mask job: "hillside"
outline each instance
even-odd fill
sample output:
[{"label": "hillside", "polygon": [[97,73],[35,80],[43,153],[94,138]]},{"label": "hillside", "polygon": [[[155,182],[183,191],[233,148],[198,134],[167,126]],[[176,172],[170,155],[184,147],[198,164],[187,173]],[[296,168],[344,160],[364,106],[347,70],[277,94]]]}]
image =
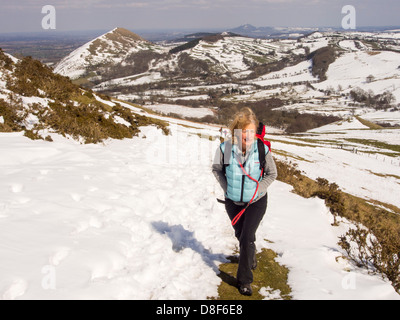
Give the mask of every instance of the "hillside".
[{"label": "hillside", "polygon": [[[97,89],[104,91],[126,91],[127,87],[136,86],[146,83],[171,81],[171,77],[179,83],[187,83],[188,75],[195,83],[204,80],[215,82],[222,78],[226,78],[228,73],[240,78],[244,76],[254,66],[273,61],[284,55],[285,45],[272,44],[268,41],[243,37],[228,33],[204,35],[186,44],[169,44],[162,47],[148,42],[126,41],[130,46],[125,48],[125,51],[113,51],[113,55],[109,54],[109,47],[117,46],[111,38],[118,28],[96,39],[73,52],[55,67],[56,72],[74,79],[80,78],[91,81],[91,85],[95,84]],[[91,67],[101,64],[113,64],[112,69],[107,67],[97,70]],[[89,51],[96,52],[94,57],[88,54]],[[90,74],[95,70],[97,74]]]},{"label": "hillside", "polygon": [[[223,206],[215,200],[224,196],[211,172],[211,165],[220,141],[219,127],[155,115],[137,106],[79,87],[31,58],[18,60],[0,51],[0,146],[2,151],[0,180],[1,258],[0,297],[7,299],[238,299],[233,282],[237,244]],[[256,273],[256,299],[399,299],[399,200],[397,196],[400,152],[398,143],[400,130],[375,126],[361,117],[352,117],[297,135],[272,134],[272,128],[267,128],[267,138],[272,141],[273,153],[279,168],[279,180],[270,187],[268,213],[257,234],[258,259],[261,267]],[[268,108],[283,108],[281,99],[270,99]],[[266,105],[257,101],[251,106],[262,115]],[[183,112],[189,116],[206,110],[186,107]],[[360,52],[360,61],[369,57],[381,58],[385,53],[365,56]],[[231,104],[219,106],[229,115]],[[340,60],[336,59],[325,72],[329,77],[331,68]],[[311,71],[302,65],[300,69],[312,76]],[[386,55],[388,71],[393,62]],[[231,91],[225,98],[231,99],[236,94]]]},{"label": "hillside", "polygon": [[13,132],[22,131],[27,136],[33,139],[45,139],[51,142],[53,134],[59,134],[84,143],[98,143],[110,138],[118,139],[131,138],[140,132],[138,127],[146,124],[164,127],[163,123],[152,120],[142,116],[133,114],[129,109],[122,107],[119,103],[111,102],[108,97],[99,95],[87,90],[84,90],[72,83],[70,79],[53,73],[51,69],[43,65],[38,61],[29,57],[18,60],[4,53],[0,50],[0,132]]},{"label": "hillside", "polygon": [[88,85],[93,81],[100,79],[109,79],[114,76],[113,72],[117,69],[123,69],[118,74],[121,72],[127,75],[132,75],[143,72],[140,67],[133,62],[137,59],[145,59],[147,64],[153,59],[146,56],[151,55],[158,56],[163,54],[165,50],[159,46],[153,44],[144,39],[132,32],[122,28],[116,28],[111,31],[91,41],[74,51],[57,64],[55,68],[55,72],[68,77],[74,80],[81,79],[81,83]]},{"label": "hillside", "polygon": [[[293,39],[254,39],[227,32],[219,34],[199,34],[189,35],[184,42],[155,45],[147,43],[152,51],[132,43],[131,50],[138,52],[128,57],[122,52],[111,57],[107,54],[106,45],[98,47],[97,56],[106,56],[113,61],[113,68],[83,68],[78,82],[94,90],[123,100],[141,104],[148,104],[158,110],[163,106],[168,110],[177,106],[208,108],[215,115],[204,117],[204,121],[219,124],[226,124],[230,118],[226,115],[233,114],[240,104],[263,104],[267,107],[259,115],[268,124],[290,132],[304,131],[338,120],[329,116],[344,118],[355,115],[364,115],[372,119],[377,118],[379,112],[379,123],[385,125],[398,125],[400,94],[399,80],[400,42],[397,32],[316,32]],[[69,72],[67,68],[61,69],[69,60],[73,66],[84,66],[87,61],[86,53],[81,57],[79,52],[87,50],[83,46],[63,61],[55,70],[75,79],[74,71]],[[295,123],[300,114],[308,114],[309,120]],[[108,39],[108,46],[113,46]]]},{"label": "hillside", "polygon": [[[42,298],[176,299],[237,298],[233,282],[237,245],[223,207],[215,200],[224,196],[209,170],[219,143],[219,130],[241,106],[251,107],[268,126],[267,131],[279,169],[279,180],[271,187],[268,213],[256,238],[260,264],[280,271],[257,274],[257,299],[399,299],[400,202],[397,196],[400,160],[399,61],[399,40],[395,33],[316,33],[294,40],[259,40],[227,33],[202,36],[190,45],[179,44],[164,46],[149,43],[127,30],[115,29],[89,43],[65,59],[65,69],[81,76],[74,82],[29,57],[19,60],[0,51],[0,143],[3,154],[1,158],[0,197],[1,241],[7,245],[0,247],[1,267],[0,296],[5,299]],[[124,100],[152,103],[140,107]],[[187,119],[212,123],[217,125],[194,123]],[[170,116],[155,115],[150,109]],[[86,84],[86,90],[76,84]]]},{"label": "hillside", "polygon": [[[103,144],[78,146],[71,141],[58,136],[53,143],[27,140],[19,133],[0,133],[0,146],[4,153],[0,160],[3,170],[0,174],[0,232],[3,245],[0,249],[1,264],[0,294],[3,299],[137,299],[191,300],[224,298],[220,294],[229,294],[230,299],[237,299],[237,289],[232,286],[230,271],[236,265],[228,259],[234,259],[237,243],[223,206],[215,200],[223,195],[211,172],[212,157],[219,144],[219,128],[164,118],[170,122],[171,136],[154,127],[141,128],[140,136],[127,140],[108,140]],[[352,261],[338,243],[339,237],[355,227],[351,222],[330,213],[325,201],[317,197],[306,199],[294,193],[291,185],[276,181],[269,190],[270,201],[267,215],[257,233],[257,247],[260,266],[273,263],[284,274],[266,272],[261,280],[263,268],[256,270],[255,299],[333,299],[360,300],[383,299],[398,300],[399,296],[387,279],[369,273]],[[289,150],[290,144],[273,142],[275,158],[280,158],[278,150]],[[307,161],[317,160],[318,153],[314,153]],[[336,159],[348,160],[341,153]],[[275,280],[283,281],[285,289]]]}]

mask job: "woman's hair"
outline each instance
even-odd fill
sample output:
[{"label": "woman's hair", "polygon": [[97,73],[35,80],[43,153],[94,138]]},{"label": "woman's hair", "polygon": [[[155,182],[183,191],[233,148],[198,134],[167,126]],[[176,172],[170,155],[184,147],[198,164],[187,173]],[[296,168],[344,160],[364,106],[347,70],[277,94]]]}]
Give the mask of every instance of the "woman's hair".
[{"label": "woman's hair", "polygon": [[234,116],[234,118],[229,127],[230,130],[232,134],[233,143],[234,142],[235,136],[235,130],[240,130],[251,124],[254,124],[257,128],[259,123],[259,122],[255,114],[250,108],[246,107],[242,109]]}]

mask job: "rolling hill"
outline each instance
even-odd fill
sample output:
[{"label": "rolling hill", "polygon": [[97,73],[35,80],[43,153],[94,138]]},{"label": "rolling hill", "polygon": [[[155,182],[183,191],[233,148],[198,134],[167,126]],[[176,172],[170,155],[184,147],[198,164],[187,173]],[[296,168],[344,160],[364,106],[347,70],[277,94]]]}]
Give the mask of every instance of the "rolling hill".
[{"label": "rolling hill", "polygon": [[117,28],[77,49],[55,66],[56,72],[75,80],[79,79],[89,86],[95,86],[100,89],[117,91],[126,86],[139,85],[145,83],[187,79],[188,75],[194,82],[205,79],[209,82],[216,82],[230,77],[241,78],[249,73],[253,67],[259,65],[273,61],[288,55],[282,52],[288,50],[286,45],[271,44],[269,41],[249,38],[228,33],[203,35],[186,44],[180,43],[161,46],[135,37],[133,33],[126,31],[120,36],[122,28]]},{"label": "rolling hill", "polygon": [[[2,299],[223,299],[219,287],[226,284],[231,294],[237,291],[228,281],[235,275],[224,274],[226,265],[235,265],[228,258],[235,253],[237,243],[223,207],[215,200],[223,195],[209,168],[219,147],[220,127],[159,116],[72,83],[68,78],[30,58],[18,60],[0,51],[0,144],[2,152],[0,173],[1,265],[0,293]],[[341,121],[303,134],[273,135],[268,127],[268,139],[273,140],[273,154],[279,166],[280,179],[269,189],[270,201],[267,215],[260,226],[256,243],[260,251],[257,255],[261,264],[268,262],[264,253],[273,252],[270,260],[286,269],[287,275],[267,271],[267,274],[278,277],[290,289],[284,292],[269,276],[256,283],[258,299],[399,299],[399,200],[396,192],[399,182],[399,130],[373,126],[359,117]],[[341,42],[340,48],[327,36],[314,34],[299,44],[289,41],[280,44],[287,52],[274,52],[283,58],[261,65],[264,74],[257,73],[256,69],[246,69],[243,75],[242,66],[226,59],[225,54],[241,55],[226,48],[248,51],[253,42],[241,37],[224,36],[201,40],[193,47],[176,54],[178,66],[186,66],[185,70],[176,70],[176,87],[172,85],[164,91],[190,95],[212,89],[224,93],[218,99],[233,105],[239,102],[262,101],[253,107],[262,112],[266,107],[264,97],[280,96],[270,106],[277,109],[294,107],[308,99],[304,112],[343,112],[343,115],[366,109],[345,96],[327,94],[326,81],[337,81],[335,85],[348,78],[349,86],[341,89],[340,94],[357,86],[367,89],[362,79],[371,70],[377,70],[368,85],[390,81],[395,96],[397,81],[396,52],[372,49],[367,42]],[[329,45],[336,46],[339,56],[326,69],[327,80],[320,79],[312,73],[315,56],[309,54]],[[162,59],[152,62],[147,77],[154,82],[172,81],[163,77],[160,67],[173,67]],[[239,65],[234,83],[228,72],[219,76],[214,67]],[[119,30],[103,38],[110,50],[123,38]],[[204,62],[211,71],[202,80],[191,62]],[[112,53],[104,52],[101,45],[89,46],[97,57],[107,56],[112,61]],[[285,58],[284,54],[301,60],[276,64]],[[130,45],[142,45],[146,42],[133,37]],[[350,63],[347,73],[336,71]],[[245,93],[231,90],[234,87],[249,91]],[[352,78],[352,73],[361,73],[361,78]],[[197,80],[189,77],[191,71],[197,74]],[[397,111],[380,111],[394,116]],[[220,62],[206,62],[211,57]],[[240,49],[239,42],[248,44]],[[141,82],[145,76],[136,75]],[[23,134],[38,141],[28,140]],[[153,76],[158,69],[159,78]],[[194,82],[202,83],[198,86],[191,85]]]},{"label": "rolling hill", "polygon": [[138,126],[145,124],[153,124],[162,127],[162,123],[157,123],[145,117],[132,114],[130,110],[115,102],[111,101],[109,97],[96,94],[89,90],[85,90],[72,83],[70,79],[54,73],[51,69],[45,66],[38,61],[28,57],[18,60],[0,50],[0,132],[23,132],[32,139],[45,139],[52,142],[52,134],[59,134],[84,143],[98,143],[110,138],[118,139],[131,138],[140,132]]},{"label": "rolling hill", "polygon": [[[165,113],[159,109],[171,110],[176,104],[192,107],[208,108],[214,116],[204,117],[204,121],[226,124],[231,113],[241,105],[256,105],[259,117],[268,124],[290,132],[309,129],[338,120],[331,116],[343,118],[359,115],[372,119],[379,118],[379,125],[390,126],[400,125],[400,113],[398,105],[400,101],[400,41],[398,32],[316,32],[293,39],[255,39],[228,32],[212,34],[192,34],[176,43],[153,44],[137,38],[127,31],[135,40],[125,42],[130,47],[119,53],[110,54],[110,48],[119,47],[114,33],[119,33],[119,29],[115,29],[72,53],[56,67],[56,71],[74,79],[78,67],[81,77],[76,81],[95,91],[124,100],[140,104],[151,104],[150,108]],[[87,51],[87,47],[96,47],[94,58]],[[90,59],[98,59],[100,64],[91,64]],[[253,30],[250,25],[243,29]],[[130,50],[135,53],[131,55],[127,54]]]},{"label": "rolling hill", "polygon": [[[116,28],[111,31],[87,43],[74,51],[57,64],[55,68],[55,72],[74,79],[84,78],[88,81],[103,77],[110,77],[109,73],[116,69],[133,67],[134,63],[129,63],[134,61],[137,54],[147,53],[151,52],[155,54],[161,54],[166,51],[159,46],[153,44],[134,33],[122,28]],[[136,66],[134,69],[131,68],[126,72],[134,74],[140,67]]]}]

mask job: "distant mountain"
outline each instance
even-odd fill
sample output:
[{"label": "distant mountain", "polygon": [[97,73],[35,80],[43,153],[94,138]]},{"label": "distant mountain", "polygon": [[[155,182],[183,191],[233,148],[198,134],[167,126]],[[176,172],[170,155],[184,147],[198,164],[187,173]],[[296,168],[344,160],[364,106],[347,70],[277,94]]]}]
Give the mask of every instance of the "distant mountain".
[{"label": "distant mountain", "polygon": [[236,33],[242,35],[269,35],[274,33],[275,32],[275,28],[271,27],[262,27],[258,28],[250,24],[246,24],[233,29],[228,30],[231,32]]},{"label": "distant mountain", "polygon": [[69,77],[88,87],[100,90],[126,91],[128,87],[156,81],[157,82],[176,80],[191,79],[192,84],[200,79],[207,79],[214,82],[233,75],[241,77],[246,75],[255,66],[275,61],[286,48],[272,44],[268,41],[249,38],[231,32],[190,34],[178,43],[161,46],[150,42],[129,31],[122,29],[115,29],[88,43],[74,51],[56,66],[55,72]]},{"label": "distant mountain", "polygon": [[236,28],[230,29],[228,31],[241,35],[256,38],[297,38],[311,33],[317,31],[332,31],[332,28],[315,28],[293,27],[256,27],[250,24],[246,24]]},{"label": "distant mountain", "polygon": [[[359,87],[366,91],[372,88],[376,95],[389,91],[399,101],[396,83],[398,79],[398,54],[379,54],[380,51],[400,52],[400,41],[397,33],[321,32],[314,32],[308,28],[276,28],[277,38],[286,36],[287,40],[254,38],[229,31],[218,33],[196,33],[187,35],[184,41],[159,45],[148,42],[143,39],[127,41],[123,50],[115,50],[119,47],[118,41],[111,40],[114,30],[82,47],[64,60],[71,61],[71,71],[64,74],[73,78],[75,74],[73,67],[81,67],[78,82],[96,91],[141,104],[148,101],[164,103],[169,102],[200,106],[208,104],[217,106],[220,101],[237,101],[249,99],[259,100],[279,97],[290,105],[299,100],[300,92],[311,91],[309,97],[320,97],[328,92],[338,92],[338,96],[349,94],[352,89]],[[382,64],[385,59],[394,59],[394,64],[382,74],[373,66]],[[365,67],[356,69],[363,72],[363,76],[350,73],[361,59],[366,61]],[[254,34],[259,28],[249,25],[233,30],[238,33],[246,30]],[[376,85],[379,77],[381,86]],[[352,80],[345,77],[352,74]],[[93,51],[92,55],[86,52]]]},{"label": "distant mountain", "polygon": [[[73,79],[84,78],[89,82],[89,78],[97,77],[110,72],[116,68],[126,66],[131,61],[135,60],[135,54],[142,52],[161,54],[165,52],[163,48],[152,43],[144,39],[131,31],[121,28],[117,28],[91,41],[74,51],[58,63],[55,68],[55,72]],[[128,74],[134,74],[136,70],[129,70]],[[136,72],[140,73],[140,66]]]},{"label": "distant mountain", "polygon": [[236,28],[230,30],[230,31],[235,32],[241,33],[242,32],[253,32],[257,30],[258,29],[254,26],[250,24],[246,24],[241,26],[240,26]]}]

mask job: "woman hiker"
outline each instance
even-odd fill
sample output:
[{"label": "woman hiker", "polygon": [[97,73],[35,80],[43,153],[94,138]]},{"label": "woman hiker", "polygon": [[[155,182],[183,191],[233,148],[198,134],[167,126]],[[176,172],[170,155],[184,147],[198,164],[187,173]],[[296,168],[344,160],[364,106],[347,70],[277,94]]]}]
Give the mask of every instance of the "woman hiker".
[{"label": "woman hiker", "polygon": [[236,237],[239,241],[240,249],[240,256],[237,277],[239,292],[243,295],[252,296],[251,284],[254,280],[252,271],[257,268],[255,240],[255,234],[266,212],[268,197],[267,193],[268,187],[277,179],[277,169],[269,148],[264,142],[265,128],[262,134],[257,136],[257,130],[259,123],[254,113],[248,108],[244,108],[236,115],[230,126],[232,138],[223,143],[217,151],[212,170],[222,188],[225,193],[225,207],[234,228]]}]

